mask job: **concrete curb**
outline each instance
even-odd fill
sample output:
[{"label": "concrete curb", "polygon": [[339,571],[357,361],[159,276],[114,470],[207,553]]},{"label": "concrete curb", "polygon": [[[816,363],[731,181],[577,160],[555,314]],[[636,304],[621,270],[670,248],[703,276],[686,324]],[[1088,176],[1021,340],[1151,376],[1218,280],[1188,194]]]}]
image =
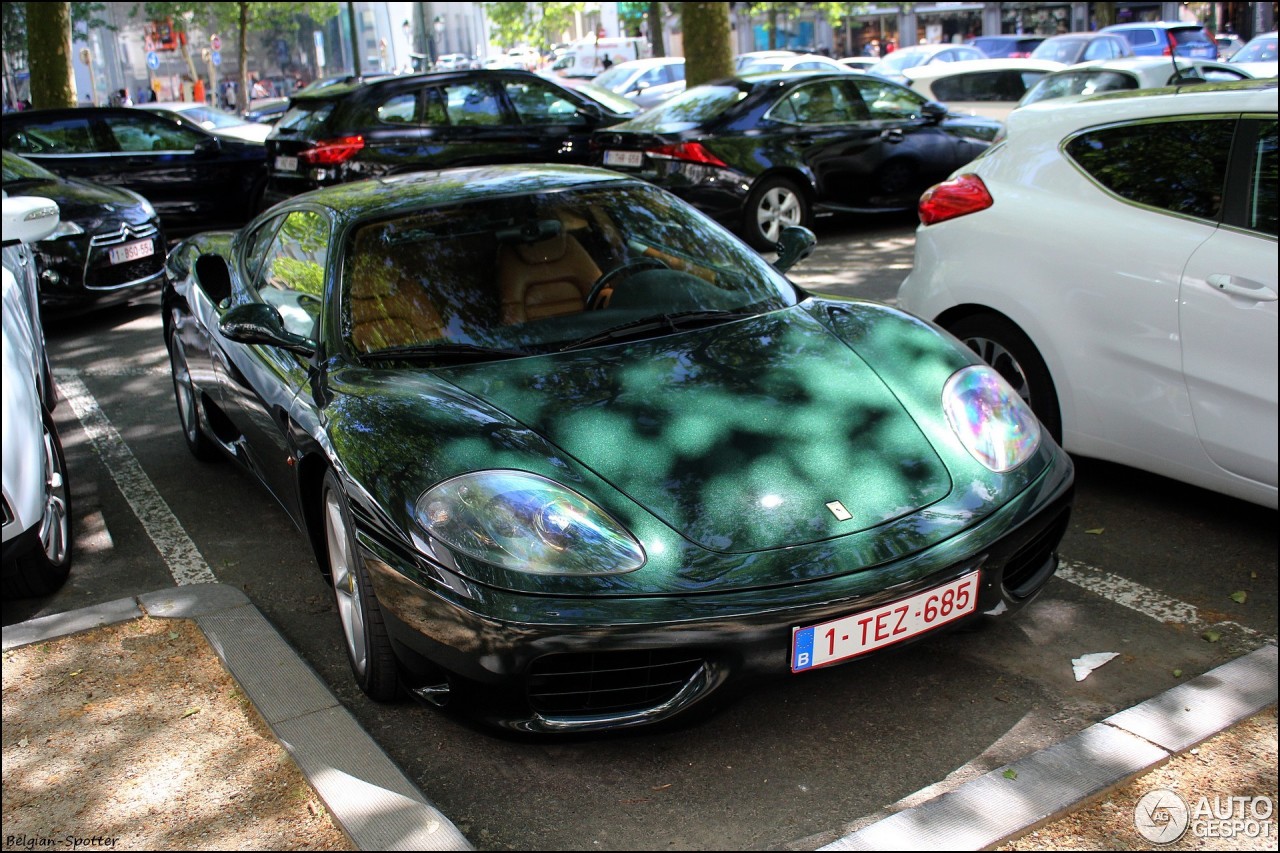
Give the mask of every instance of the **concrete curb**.
[{"label": "concrete curb", "polygon": [[172,588],[66,613],[47,616],[3,628],[4,651],[150,615],[154,618],[190,618],[197,623],[214,649],[340,825],[360,850],[474,850],[455,825],[427,800],[241,591],[223,584],[196,584]]},{"label": "concrete curb", "polygon": [[899,812],[819,848],[825,850],[986,850],[1052,821],[1087,801],[1123,784],[1277,701],[1277,646],[1267,645],[1094,725],[1076,735],[1004,767],[992,771],[934,799]]}]

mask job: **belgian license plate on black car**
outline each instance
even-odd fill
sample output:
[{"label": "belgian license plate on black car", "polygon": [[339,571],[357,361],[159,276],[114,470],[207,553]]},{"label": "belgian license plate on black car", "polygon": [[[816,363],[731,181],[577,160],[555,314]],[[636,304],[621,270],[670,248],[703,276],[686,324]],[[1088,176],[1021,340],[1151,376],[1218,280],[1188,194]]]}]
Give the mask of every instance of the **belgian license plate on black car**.
[{"label": "belgian license plate on black car", "polygon": [[282,171],[297,171],[298,161],[297,157],[282,155],[278,155],[275,159],[275,169]]},{"label": "belgian license plate on black car", "polygon": [[154,247],[151,238],[121,245],[108,250],[108,257],[110,264],[114,265],[154,255]]},{"label": "belgian license plate on black car", "polygon": [[975,611],[977,606],[979,571],[974,571],[964,577],[897,602],[814,626],[793,628],[792,671],[799,672],[849,659],[924,633]]},{"label": "belgian license plate on black car", "polygon": [[638,151],[606,150],[604,157],[604,165],[609,166],[620,166],[634,168],[638,168],[642,166],[643,162],[643,153]]}]

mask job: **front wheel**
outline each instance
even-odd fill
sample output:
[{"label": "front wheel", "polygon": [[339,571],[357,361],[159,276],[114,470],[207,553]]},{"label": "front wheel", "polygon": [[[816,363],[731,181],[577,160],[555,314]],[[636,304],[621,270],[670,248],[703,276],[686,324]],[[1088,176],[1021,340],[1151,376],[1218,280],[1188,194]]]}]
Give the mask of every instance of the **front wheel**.
[{"label": "front wheel", "polygon": [[749,194],[744,215],[744,239],[759,252],[775,250],[784,227],[795,225],[810,227],[809,204],[803,192],[792,180],[776,177],[768,177],[759,181]]},{"label": "front wheel", "polygon": [[188,361],[176,328],[169,336],[169,352],[171,364],[171,370],[180,423],[185,442],[193,455],[201,461],[211,461],[218,458],[218,452],[212,440],[205,434],[201,422],[198,397],[190,372]]},{"label": "front wheel", "polygon": [[356,545],[354,527],[346,496],[334,471],[326,472],[323,488],[323,519],[329,570],[335,594],[335,599],[351,668],[359,687],[373,700],[383,702],[395,699],[398,691],[397,664],[379,605]]},{"label": "front wheel", "polygon": [[1062,424],[1059,404],[1054,383],[1045,362],[1028,336],[1016,325],[1006,318],[993,314],[979,314],[965,317],[949,325],[948,330],[996,370],[1026,401],[1051,436],[1060,444],[1062,440]]},{"label": "front wheel", "polygon": [[22,598],[48,595],[59,589],[68,578],[72,560],[71,515],[71,498],[63,449],[51,415],[47,409],[42,412],[43,480],[44,508],[37,530],[39,545],[16,559],[11,570],[5,572],[3,591],[5,598]]}]

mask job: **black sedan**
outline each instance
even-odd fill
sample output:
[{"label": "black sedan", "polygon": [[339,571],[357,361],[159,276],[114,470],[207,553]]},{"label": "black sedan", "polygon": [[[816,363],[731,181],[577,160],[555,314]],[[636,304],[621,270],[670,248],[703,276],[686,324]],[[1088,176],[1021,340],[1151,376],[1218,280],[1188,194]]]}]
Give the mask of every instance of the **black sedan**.
[{"label": "black sedan", "polygon": [[443,72],[374,79],[358,78],[296,93],[266,143],[271,168],[267,197],[270,204],[311,189],[354,180],[425,169],[505,163],[588,164],[590,157],[589,137],[593,131],[641,114],[636,103],[590,83],[573,90],[525,70],[506,69]]},{"label": "black sedan", "polygon": [[640,177],[667,189],[740,232],[758,250],[772,249],[786,225],[809,226],[815,213],[913,210],[922,191],[985,151],[1002,125],[982,117],[948,115],[946,108],[896,84],[874,76],[778,72],[727,79],[696,87],[628,122],[597,132],[592,139],[596,164]]},{"label": "black sedan", "polygon": [[59,177],[36,164],[5,150],[3,154],[3,188],[8,195],[36,196],[56,201],[61,213],[61,222],[52,235],[34,244],[39,272],[39,298],[44,313],[65,313],[126,301],[161,284],[166,243],[157,214],[148,201],[130,190]]},{"label": "black sedan", "polygon": [[798,677],[960,625],[1015,613],[1034,599],[1056,570],[1054,550],[1069,521],[1072,465],[1005,381],[958,341],[888,305],[812,298],[782,274],[814,247],[811,231],[789,228],[773,265],[700,212],[656,187],[606,170],[517,164],[414,173],[329,187],[276,205],[240,232],[198,234],[170,252],[162,310],[183,436],[197,457],[228,456],[258,477],[306,533],[332,585],[354,679],[371,698],[389,700],[405,690],[424,700],[473,711],[518,731],[573,732],[646,725],[676,718],[751,677]]},{"label": "black sedan", "polygon": [[259,209],[266,177],[265,149],[261,144],[221,138],[197,127],[179,124],[170,119],[135,108],[87,108],[32,110],[3,115],[3,148],[30,159],[61,176],[127,188],[147,198],[158,211],[167,233],[178,236],[210,227],[242,225]]}]

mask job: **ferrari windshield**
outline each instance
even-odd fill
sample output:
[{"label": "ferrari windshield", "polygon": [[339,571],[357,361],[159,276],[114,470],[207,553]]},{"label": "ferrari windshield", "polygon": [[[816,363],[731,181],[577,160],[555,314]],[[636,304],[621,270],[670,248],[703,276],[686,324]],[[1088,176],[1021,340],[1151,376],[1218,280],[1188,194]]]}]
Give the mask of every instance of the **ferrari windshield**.
[{"label": "ferrari windshield", "polygon": [[619,340],[619,328],[632,330],[628,336],[668,334],[684,327],[679,318],[697,317],[698,324],[792,306],[798,295],[788,280],[757,254],[692,207],[653,187],[617,185],[485,199],[421,211],[354,227],[345,256],[341,303],[344,336],[358,356],[399,351],[417,358],[437,351],[462,359],[479,348],[504,354],[534,353]]}]

